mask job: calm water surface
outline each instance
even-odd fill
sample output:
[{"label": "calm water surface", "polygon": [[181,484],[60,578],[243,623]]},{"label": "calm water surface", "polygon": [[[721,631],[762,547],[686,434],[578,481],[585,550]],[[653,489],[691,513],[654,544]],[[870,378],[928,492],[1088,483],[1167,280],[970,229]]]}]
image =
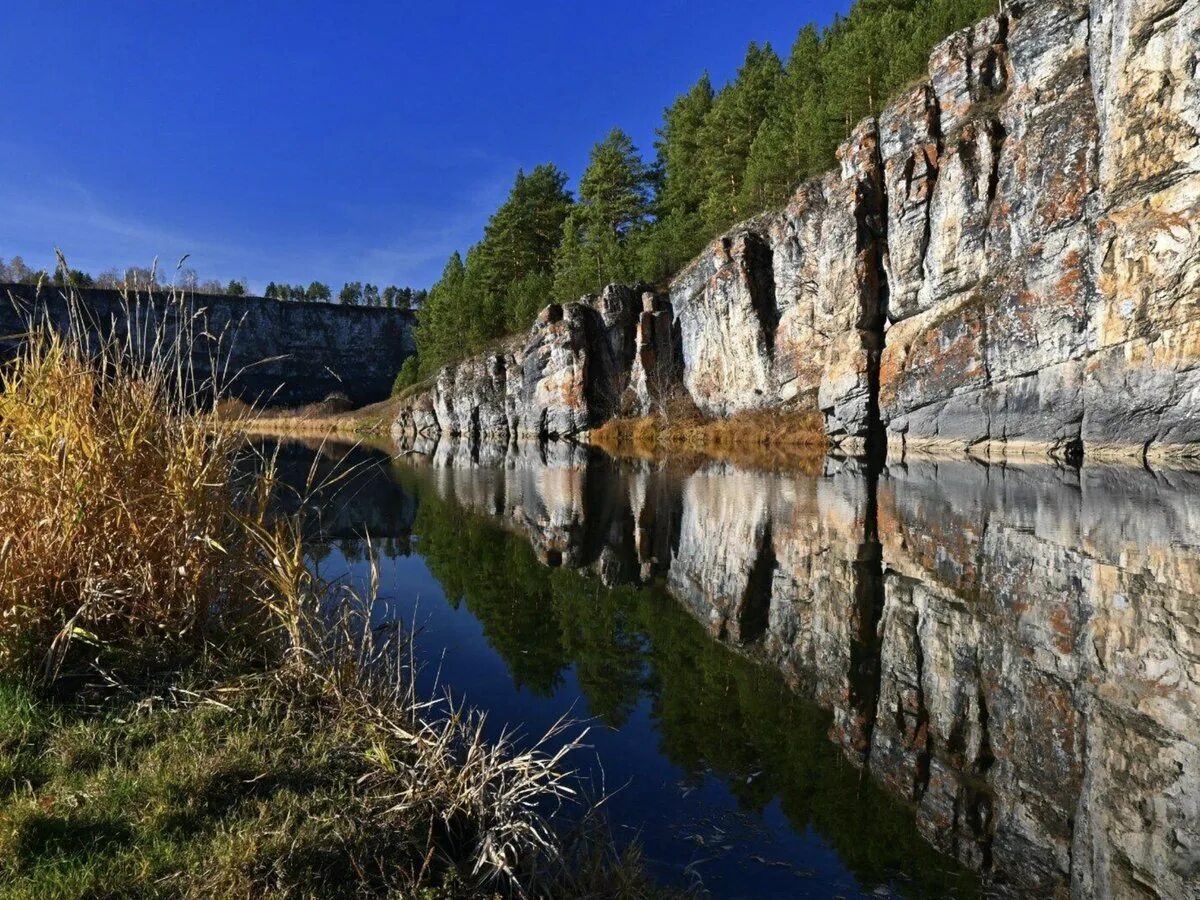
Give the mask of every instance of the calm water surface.
[{"label": "calm water surface", "polygon": [[1196,895],[1200,852],[1200,475],[1133,468],[988,465],[971,461],[911,462],[872,473],[855,461],[828,461],[817,473],[765,473],[714,463],[692,466],[618,462],[570,444],[491,450],[444,442],[397,458],[379,451],[286,444],[284,469],[300,480],[316,458],[320,469],[362,464],[354,478],[322,496],[311,552],[323,576],[365,579],[368,534],[381,560],[383,594],[374,616],[415,628],[425,690],[445,689],[487,712],[494,733],[507,726],[537,737],[565,713],[594,725],[575,764],[602,791],[618,836],[638,837],[657,876],[679,884],[700,884],[717,897],[1060,895]]}]

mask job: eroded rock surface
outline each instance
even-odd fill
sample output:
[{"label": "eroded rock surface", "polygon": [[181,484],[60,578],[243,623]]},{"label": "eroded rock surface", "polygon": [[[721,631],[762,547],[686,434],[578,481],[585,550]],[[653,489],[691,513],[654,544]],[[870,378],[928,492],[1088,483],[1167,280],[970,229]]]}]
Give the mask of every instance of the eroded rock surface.
[{"label": "eroded rock surface", "polygon": [[[1159,457],[1200,454],[1200,0],[1042,0],[1007,3],[1004,12],[947,38],[931,55],[927,79],[857,126],[838,152],[838,168],[801,184],[786,208],[752,218],[716,240],[675,278],[668,297],[638,311],[632,291],[609,289],[601,300],[543,314],[525,351],[520,407],[524,433],[574,435],[615,412],[646,412],[675,383],[710,416],[797,406],[820,409],[830,439],[849,451],[886,441],[895,456],[919,449],[996,457],[1034,453],[1074,460],[1081,453]],[[456,411],[448,430],[463,429]]]},{"label": "eroded rock surface", "polygon": [[616,414],[630,386],[642,303],[640,288],[612,284],[600,295],[562,306],[554,303],[542,311],[526,340],[511,339],[495,350],[448,365],[439,371],[431,388],[403,401],[391,429],[396,438],[408,444],[416,434],[441,434],[503,445],[519,438],[549,439],[575,437]]}]

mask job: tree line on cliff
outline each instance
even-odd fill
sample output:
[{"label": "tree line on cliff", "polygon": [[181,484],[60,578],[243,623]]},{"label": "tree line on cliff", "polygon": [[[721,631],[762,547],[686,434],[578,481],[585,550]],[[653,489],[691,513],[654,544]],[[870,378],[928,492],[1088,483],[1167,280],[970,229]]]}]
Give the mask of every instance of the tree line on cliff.
[{"label": "tree line on cliff", "polygon": [[924,75],[931,49],[946,36],[996,11],[996,0],[857,0],[848,14],[822,30],[810,24],[801,29],[785,61],[767,44],[751,43],[735,78],[717,90],[706,73],[665,110],[649,162],[626,133],[616,127],[593,148],[575,196],[567,188],[568,176],[551,162],[518,173],[508,197],[485,224],[483,238],[463,255],[453,252],[425,302],[417,333],[419,360],[409,380],[430,375],[441,365],[482,349],[500,336],[525,329],[546,301],[569,302],[613,282],[662,283],[703,249],[707,241],[740,220],[783,203],[801,181],[834,165],[836,148],[860,119],[878,111],[895,92]]},{"label": "tree line on cliff", "polygon": [[[428,291],[391,285],[382,288],[369,282],[353,281],[344,284],[337,296],[337,302],[343,305],[352,305],[404,310],[421,308]],[[263,296],[274,299],[298,302],[333,302],[333,295],[331,287],[319,281],[313,281],[308,286],[269,282]]]},{"label": "tree line on cliff", "polygon": [[[32,268],[19,256],[14,256],[8,263],[0,257],[0,283],[43,284],[81,288],[96,288],[126,290],[157,290],[175,287],[198,293],[243,296],[249,293],[246,279],[233,279],[224,283],[212,278],[201,279],[193,267],[179,266],[169,280],[155,267],[110,268],[95,276],[81,270],[58,265],[54,269]],[[390,285],[382,288],[368,282],[346,282],[336,297],[340,304],[407,310],[420,308],[428,294],[426,290]],[[319,281],[311,281],[308,286],[272,282],[265,287],[264,297],[295,302],[333,302],[334,298],[331,287]]]}]

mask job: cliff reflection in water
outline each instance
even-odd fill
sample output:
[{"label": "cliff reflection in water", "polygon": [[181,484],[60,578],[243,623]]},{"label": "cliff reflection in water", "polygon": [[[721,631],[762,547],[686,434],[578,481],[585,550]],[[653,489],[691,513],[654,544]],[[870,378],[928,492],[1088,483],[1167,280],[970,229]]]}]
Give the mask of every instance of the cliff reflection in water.
[{"label": "cliff reflection in water", "polygon": [[[678,765],[721,772],[753,808],[778,796],[794,828],[816,827],[860,879],[904,871],[933,893],[968,884],[929,854],[928,846],[983,874],[986,889],[1054,895],[1192,895],[1200,884],[1200,667],[1200,475],[1127,468],[984,465],[974,461],[911,462],[871,475],[853,461],[829,461],[819,475],[759,473],[716,462],[689,469],[646,463],[616,463],[594,451],[563,444],[498,451],[442,441],[396,466],[420,499],[414,526],[420,551],[450,598],[462,597],[520,683],[549,692],[572,663],[592,711],[618,727],[642,693],[651,693],[664,752]],[[514,533],[532,549],[529,566],[514,565]]]}]

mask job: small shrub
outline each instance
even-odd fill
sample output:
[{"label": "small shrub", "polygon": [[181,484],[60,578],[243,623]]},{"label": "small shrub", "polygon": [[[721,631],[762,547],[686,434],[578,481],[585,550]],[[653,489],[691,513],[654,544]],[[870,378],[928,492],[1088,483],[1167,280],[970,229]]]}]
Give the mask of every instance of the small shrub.
[{"label": "small shrub", "polygon": [[337,414],[347,412],[354,409],[354,404],[348,395],[340,391],[335,391],[330,393],[320,402],[319,407],[325,414]]},{"label": "small shrub", "polygon": [[392,389],[392,396],[396,397],[408,388],[416,384],[420,379],[418,358],[414,355],[407,358],[402,365],[394,381]]}]

